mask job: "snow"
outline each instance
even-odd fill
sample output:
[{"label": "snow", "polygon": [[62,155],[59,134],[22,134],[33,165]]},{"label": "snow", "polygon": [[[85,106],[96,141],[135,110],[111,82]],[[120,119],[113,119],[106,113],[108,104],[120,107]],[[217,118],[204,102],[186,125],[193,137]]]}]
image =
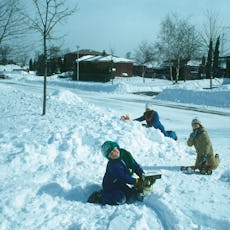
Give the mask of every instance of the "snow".
[{"label": "snow", "polygon": [[84,56],[78,59],[76,59],[76,61],[80,61],[95,62],[95,61],[100,62],[109,62],[113,61],[115,63],[121,63],[119,62],[126,63],[130,63],[134,62],[133,60],[119,57],[117,57],[110,55],[104,56],[96,55],[98,56],[91,55],[87,55],[85,56]]},{"label": "snow", "polygon": [[[168,80],[145,79],[145,83],[138,77],[125,79],[117,78],[111,83],[73,82],[53,76],[48,79],[47,98],[47,112],[46,116],[41,116],[43,95],[43,78],[35,76],[29,73],[25,74],[14,73],[7,67],[0,67],[7,70],[8,78],[0,81],[0,112],[1,116],[0,129],[0,229],[66,229],[70,230],[79,229],[150,229],[200,229],[204,230],[221,229],[230,229],[230,199],[229,195],[230,183],[230,144],[229,140],[230,132],[229,116],[230,112],[230,79],[213,79],[214,89],[203,89],[209,87],[209,80],[201,80],[181,82],[175,86]],[[100,188],[107,161],[100,152],[100,146],[106,140],[116,141],[123,147],[130,151],[146,172],[162,173],[162,179],[158,180],[146,197],[143,203],[127,204],[119,206],[103,206],[86,203],[87,197],[91,192]],[[221,163],[211,176],[195,175],[187,175],[179,172],[179,166],[193,164],[195,157],[195,150],[186,146],[186,141],[191,131],[191,121],[194,117],[198,117],[207,129],[211,138],[215,152],[220,154]],[[167,130],[176,130],[179,140],[175,141],[165,137],[157,130],[143,128],[140,123],[132,121],[121,121],[120,116],[128,113],[133,119],[142,114],[147,101],[151,101],[158,112],[161,120]],[[131,93],[142,91],[154,91],[160,93],[153,97]]]}]

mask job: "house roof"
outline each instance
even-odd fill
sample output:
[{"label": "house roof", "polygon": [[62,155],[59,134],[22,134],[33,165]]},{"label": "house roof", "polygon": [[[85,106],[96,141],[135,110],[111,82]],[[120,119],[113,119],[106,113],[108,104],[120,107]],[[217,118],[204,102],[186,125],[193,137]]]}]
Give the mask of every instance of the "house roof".
[{"label": "house roof", "polygon": [[82,56],[81,58],[76,59],[76,63],[78,61],[81,62],[79,61],[84,61],[93,57],[95,56],[93,55],[84,55],[86,56]]},{"label": "house roof", "polygon": [[76,56],[78,52],[80,54],[95,55],[100,55],[103,53],[101,52],[90,49],[82,49],[78,51],[74,51],[69,54],[76,54]]},{"label": "house roof", "polygon": [[199,66],[200,65],[202,61],[200,60],[190,60],[187,62],[187,66]]},{"label": "house roof", "polygon": [[81,62],[79,61],[94,62],[109,62],[113,61],[115,63],[131,63],[135,62],[133,60],[119,57],[117,57],[110,55],[105,56],[97,55],[98,56],[91,55],[88,55],[84,56],[78,59],[76,59],[76,63],[77,61]]}]

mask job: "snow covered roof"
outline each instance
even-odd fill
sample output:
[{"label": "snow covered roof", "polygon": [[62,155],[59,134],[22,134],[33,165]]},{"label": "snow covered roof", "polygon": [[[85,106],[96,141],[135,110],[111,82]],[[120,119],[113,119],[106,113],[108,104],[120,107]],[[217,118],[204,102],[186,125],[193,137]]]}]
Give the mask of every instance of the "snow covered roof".
[{"label": "snow covered roof", "polygon": [[89,59],[95,56],[93,55],[84,55],[86,56],[82,56],[81,58],[76,59],[76,61],[80,61],[78,62],[83,61]]},{"label": "snow covered roof", "polygon": [[98,56],[91,55],[88,55],[84,56],[78,59],[76,59],[76,61],[80,61],[95,62],[109,62],[113,61],[115,63],[131,63],[135,62],[133,60],[119,57],[117,57],[110,55],[105,56],[97,55]]},{"label": "snow covered roof", "polygon": [[199,66],[201,64],[201,60],[191,60],[187,62],[187,65],[190,66]]}]

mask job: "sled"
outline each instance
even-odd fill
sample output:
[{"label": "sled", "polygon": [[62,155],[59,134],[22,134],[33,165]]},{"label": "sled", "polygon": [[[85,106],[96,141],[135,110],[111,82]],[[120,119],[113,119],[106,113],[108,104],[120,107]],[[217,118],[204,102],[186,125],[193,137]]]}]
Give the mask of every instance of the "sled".
[{"label": "sled", "polygon": [[161,174],[155,174],[153,175],[146,175],[141,179],[141,183],[139,183],[139,184],[135,186],[135,189],[140,193],[147,194],[145,193],[149,192],[152,186],[156,181],[157,179],[161,179]]},{"label": "sled", "polygon": [[180,170],[185,173],[188,174],[197,174],[206,175],[210,175],[212,174],[212,170],[210,165],[206,165],[208,166],[199,167],[191,166],[181,166]]}]

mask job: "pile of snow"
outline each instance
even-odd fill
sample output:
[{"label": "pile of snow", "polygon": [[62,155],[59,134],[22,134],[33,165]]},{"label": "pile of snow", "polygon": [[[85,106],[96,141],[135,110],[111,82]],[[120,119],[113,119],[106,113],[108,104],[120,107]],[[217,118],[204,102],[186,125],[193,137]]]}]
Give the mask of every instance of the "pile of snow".
[{"label": "pile of snow", "polygon": [[126,85],[126,92],[145,92],[147,91],[160,92],[166,88],[167,88],[173,85],[171,81],[166,80],[156,79],[146,78],[144,79],[140,77],[124,78],[117,77],[113,82],[116,84],[123,83],[121,84]]},{"label": "pile of snow", "polygon": [[55,100],[57,100],[63,103],[70,104],[74,105],[75,104],[83,102],[83,100],[75,94],[70,91],[67,90],[63,91],[57,90],[55,91],[51,94],[49,98]]},{"label": "pile of snow", "polygon": [[13,64],[10,64],[6,65],[0,65],[0,71],[9,72],[11,72],[15,69],[21,69],[21,67],[17,65]]},{"label": "pile of snow", "polygon": [[177,89],[177,90],[168,88],[170,89],[166,89],[161,93],[154,98],[158,100],[163,100],[175,102],[180,103],[187,103],[187,104],[191,103],[191,97],[193,98],[193,102],[192,103],[196,105],[213,106],[217,107],[230,108],[230,100],[225,100],[230,97],[230,90],[214,90],[216,89],[208,90],[193,90]]},{"label": "pile of snow", "polygon": [[[190,90],[174,88],[170,81],[154,80],[150,79],[143,83],[141,77],[128,80],[115,79],[113,83],[99,83],[73,82],[53,77],[48,80],[48,89],[47,112],[46,116],[41,116],[42,106],[42,81],[29,79],[33,76],[21,76],[14,78],[12,74],[10,80],[0,81],[0,111],[1,115],[0,132],[0,207],[1,211],[0,220],[0,229],[150,229],[228,229],[230,225],[229,216],[229,191],[230,171],[229,142],[230,130],[229,117],[155,106],[160,115],[161,121],[166,127],[176,131],[179,138],[177,142],[169,138],[164,137],[158,130],[144,128],[140,123],[133,121],[120,121],[118,114],[122,115],[129,111],[131,116],[142,114],[145,101],[156,100],[152,97],[133,95],[127,92],[133,89],[147,92],[150,88],[158,89],[161,95],[171,92],[164,100],[173,100],[174,96],[178,99],[177,91],[181,92],[181,97],[188,99],[186,103],[197,104],[196,96],[202,100],[200,93],[201,86],[196,93],[196,86],[202,82],[190,81]],[[91,192],[100,189],[107,162],[100,152],[100,145],[107,140],[115,140],[123,147],[130,151],[146,172],[162,173],[162,179],[157,181],[143,203],[127,204],[120,206],[102,206],[86,203],[87,198]],[[185,175],[179,171],[179,165],[191,165],[195,159],[195,150],[186,146],[186,140],[191,130],[190,122],[195,116],[199,117],[208,130],[214,146],[215,152],[220,154],[221,160],[221,166],[211,176],[193,175]],[[227,89],[222,90],[219,86],[220,93],[218,97],[224,98],[221,103],[228,105],[229,98],[228,94],[223,94]],[[204,96],[208,91],[210,100],[206,100],[206,105],[210,105],[218,90],[204,91]],[[219,111],[223,109],[216,100]],[[195,85],[192,90],[191,84]]]}]

